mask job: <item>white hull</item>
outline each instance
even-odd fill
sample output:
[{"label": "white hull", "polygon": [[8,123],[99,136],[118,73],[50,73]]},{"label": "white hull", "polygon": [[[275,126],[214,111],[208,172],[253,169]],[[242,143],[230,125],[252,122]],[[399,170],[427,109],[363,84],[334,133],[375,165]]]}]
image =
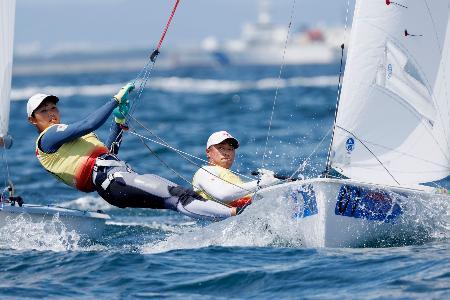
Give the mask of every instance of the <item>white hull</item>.
[{"label": "white hull", "polygon": [[[437,222],[448,214],[448,201],[450,197],[445,194],[437,194],[434,189],[429,187],[407,188],[392,187],[358,182],[350,180],[318,178],[287,183],[263,189],[257,194],[255,200],[280,199],[292,208],[292,216],[294,225],[303,245],[307,247],[361,247],[375,245],[382,245],[390,242],[403,244],[422,242],[429,239]],[[437,202],[441,205],[432,205]]]},{"label": "white hull", "polygon": [[81,236],[79,237],[90,239],[92,240],[99,239],[103,233],[106,220],[110,219],[109,215],[102,213],[69,209],[53,206],[30,205],[25,204],[21,207],[17,206],[12,206],[6,203],[4,204],[0,203],[0,228],[4,229],[19,216],[23,215],[23,216],[31,218],[31,223],[39,223],[51,221],[57,215],[60,222],[62,222],[68,231],[74,231]]}]

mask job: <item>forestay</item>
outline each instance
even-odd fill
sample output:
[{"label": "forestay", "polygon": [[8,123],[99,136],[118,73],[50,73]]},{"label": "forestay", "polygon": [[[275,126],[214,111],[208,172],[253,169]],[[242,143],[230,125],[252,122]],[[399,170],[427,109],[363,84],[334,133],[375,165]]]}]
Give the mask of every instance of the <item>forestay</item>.
[{"label": "forestay", "polygon": [[2,0],[0,3],[0,67],[0,137],[3,137],[7,135],[9,123],[10,102],[11,80],[12,72],[13,50],[15,7],[15,0]]},{"label": "forestay", "polygon": [[449,103],[450,73],[449,57],[450,53],[449,20],[449,0],[396,1],[370,0],[358,0],[356,4],[349,49],[341,96],[335,126],[330,159],[332,168],[348,177],[374,183],[406,185],[434,181],[450,175],[450,107]]}]

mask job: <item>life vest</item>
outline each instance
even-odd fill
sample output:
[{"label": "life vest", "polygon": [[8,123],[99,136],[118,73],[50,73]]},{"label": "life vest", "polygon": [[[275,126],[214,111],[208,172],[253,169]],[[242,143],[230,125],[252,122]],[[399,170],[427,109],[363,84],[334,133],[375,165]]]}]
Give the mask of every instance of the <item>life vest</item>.
[{"label": "life vest", "polygon": [[[39,135],[36,141],[36,155],[42,166],[59,180],[72,187],[84,192],[91,192],[95,190],[92,180],[92,173],[94,166],[97,157],[108,152],[108,150],[100,140],[96,136],[94,133],[90,133],[66,143],[64,143],[55,153],[44,153],[39,147],[39,142],[42,137],[51,126],[50,126]],[[55,126],[61,126],[61,124],[56,124]]]},{"label": "life vest", "polygon": [[[234,174],[228,169],[218,166],[208,166],[208,171],[214,174],[218,177],[226,182],[239,186],[243,185],[243,182],[240,177]],[[233,207],[241,207],[247,204],[250,204],[252,199],[250,195],[234,200],[227,204]],[[192,183],[194,187],[194,191],[204,198],[209,200],[214,199],[202,190],[197,188],[198,184],[196,175],[197,176],[198,172],[202,171],[202,168],[195,173]]]}]

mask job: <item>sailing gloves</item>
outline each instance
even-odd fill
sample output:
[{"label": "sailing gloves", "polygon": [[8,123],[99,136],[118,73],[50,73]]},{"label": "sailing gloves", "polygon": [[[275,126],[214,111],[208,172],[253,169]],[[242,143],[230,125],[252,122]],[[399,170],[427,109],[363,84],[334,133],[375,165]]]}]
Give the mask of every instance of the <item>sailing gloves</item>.
[{"label": "sailing gloves", "polygon": [[258,186],[262,188],[276,184],[280,181],[279,179],[275,178],[275,175],[273,171],[265,169],[258,169],[258,172],[260,176],[258,182]]},{"label": "sailing gloves", "polygon": [[128,83],[120,89],[120,90],[113,98],[117,101],[119,105],[113,110],[113,114],[115,118],[115,122],[119,124],[124,124],[126,119],[126,117],[129,111],[130,105],[128,98],[129,93],[134,90],[135,86],[131,83]]}]

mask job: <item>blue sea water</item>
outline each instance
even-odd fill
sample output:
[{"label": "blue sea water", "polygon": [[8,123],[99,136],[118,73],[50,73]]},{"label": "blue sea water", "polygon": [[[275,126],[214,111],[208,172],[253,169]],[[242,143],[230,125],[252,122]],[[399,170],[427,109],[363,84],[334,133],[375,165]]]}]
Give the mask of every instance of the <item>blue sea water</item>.
[{"label": "blue sea water", "polygon": [[[249,222],[244,216],[205,226],[174,212],[143,209],[119,209],[110,206],[95,194],[82,194],[59,183],[40,167],[34,155],[34,143],[37,133],[26,121],[26,98],[36,92],[53,93],[61,97],[59,104],[63,122],[74,122],[103,104],[126,82],[135,78],[138,72],[67,72],[54,73],[16,74],[13,78],[10,130],[15,139],[13,148],[6,153],[9,170],[17,191],[28,203],[55,204],[78,209],[102,209],[111,215],[103,237],[96,241],[80,241],[76,235],[61,228],[50,235],[41,228],[19,220],[0,232],[0,298],[93,299],[200,298],[205,299],[252,298],[335,299],[339,298],[362,299],[445,299],[450,297],[450,248],[448,227],[443,231],[441,227],[434,240],[382,248],[304,248],[288,231],[282,219],[271,219],[273,230],[267,230],[267,225]],[[151,133],[134,124],[135,131],[154,140],[161,138],[175,148],[203,158],[206,140],[213,131],[227,130],[240,140],[240,145],[234,169],[245,175],[262,166],[290,175],[310,156],[304,172],[305,177],[317,176],[324,169],[336,101],[339,65],[286,67],[278,80],[279,67],[194,67],[169,70],[155,70],[137,105],[135,117],[150,129]],[[170,168],[160,163],[135,136],[127,133],[119,155],[140,173],[155,173],[183,185],[188,185],[179,175],[190,180],[197,167],[171,150],[149,141],[148,145]],[[108,135],[108,123],[96,132],[103,140]],[[273,107],[273,117],[267,145],[266,140]]]}]

